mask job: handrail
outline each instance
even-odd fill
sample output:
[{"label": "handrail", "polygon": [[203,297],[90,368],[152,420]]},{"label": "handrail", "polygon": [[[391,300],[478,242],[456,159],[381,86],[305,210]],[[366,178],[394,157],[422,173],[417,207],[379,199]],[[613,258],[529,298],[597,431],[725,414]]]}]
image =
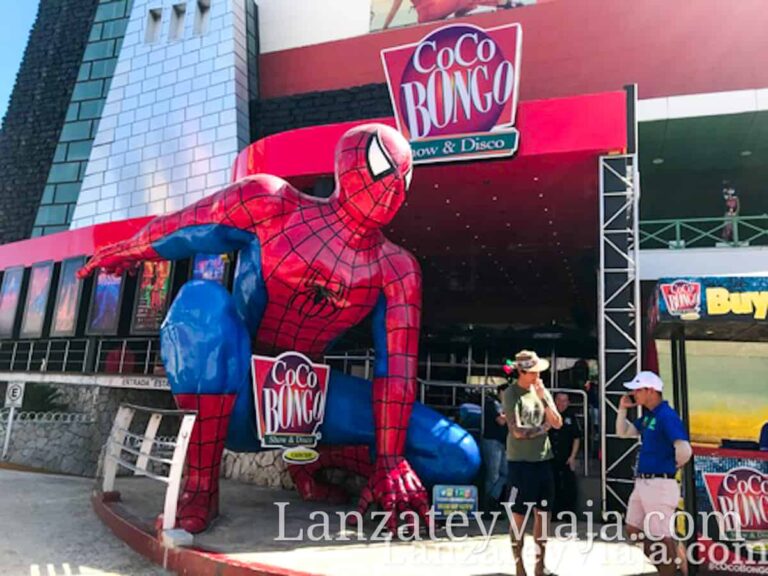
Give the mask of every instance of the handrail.
[{"label": "handrail", "polygon": [[[111,432],[107,441],[103,469],[102,489],[105,493],[113,491],[118,468],[124,468],[142,476],[167,484],[164,506],[162,530],[166,531],[174,529],[176,522],[176,512],[187,448],[196,417],[196,412],[181,410],[163,410],[128,404],[120,404]],[[156,437],[162,418],[167,416],[181,417],[181,421],[175,441],[163,440],[157,441]],[[150,417],[143,434],[129,431],[136,412],[148,413]],[[165,447],[173,446],[172,457],[166,458],[152,453],[152,448],[161,446]],[[167,476],[157,471],[148,471],[149,461],[157,462],[169,466]],[[141,439],[141,446],[137,449],[125,440],[136,440]],[[135,457],[135,461],[123,457],[123,452]]]},{"label": "handrail", "polygon": [[681,249],[696,247],[740,247],[752,245],[768,245],[768,214],[747,216],[725,216],[702,218],[659,219],[643,220],[639,223],[640,239],[640,246],[645,249],[656,248]]},{"label": "handrail", "polygon": [[104,338],[77,338],[24,339],[0,341],[0,373],[13,372],[90,374],[116,374],[154,376],[161,365],[157,338],[150,337]]}]

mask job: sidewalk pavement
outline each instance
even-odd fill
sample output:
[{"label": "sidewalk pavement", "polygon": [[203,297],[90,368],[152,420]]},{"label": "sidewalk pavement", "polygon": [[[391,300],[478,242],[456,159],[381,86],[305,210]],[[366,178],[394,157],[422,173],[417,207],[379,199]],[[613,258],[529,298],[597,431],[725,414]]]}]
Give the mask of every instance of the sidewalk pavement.
[{"label": "sidewalk pavement", "polygon": [[90,501],[93,480],[76,477],[24,472],[0,468],[0,573],[4,576],[108,576],[154,576],[168,573],[138,555],[114,536],[93,513]]}]

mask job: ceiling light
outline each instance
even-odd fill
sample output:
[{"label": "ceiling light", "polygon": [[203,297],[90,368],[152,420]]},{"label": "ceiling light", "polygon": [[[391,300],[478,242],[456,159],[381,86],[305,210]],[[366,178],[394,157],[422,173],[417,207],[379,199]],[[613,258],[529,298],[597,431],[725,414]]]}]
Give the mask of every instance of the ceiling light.
[{"label": "ceiling light", "polygon": [[652,160],[652,164],[657,165],[659,165],[664,163],[664,159],[662,158],[655,158]]},{"label": "ceiling light", "polygon": [[445,202],[446,204],[450,204],[450,202],[451,202],[449,198],[446,198]]},{"label": "ceiling light", "polygon": [[493,196],[492,199],[493,201],[497,201],[498,199],[498,197],[497,196]]},{"label": "ceiling light", "polygon": [[740,152],[740,156],[745,157],[751,156],[752,155],[752,151],[750,150],[744,150]]},{"label": "ceiling light", "polygon": [[534,182],[538,182],[539,180],[539,178],[538,177],[534,177],[533,180]]}]

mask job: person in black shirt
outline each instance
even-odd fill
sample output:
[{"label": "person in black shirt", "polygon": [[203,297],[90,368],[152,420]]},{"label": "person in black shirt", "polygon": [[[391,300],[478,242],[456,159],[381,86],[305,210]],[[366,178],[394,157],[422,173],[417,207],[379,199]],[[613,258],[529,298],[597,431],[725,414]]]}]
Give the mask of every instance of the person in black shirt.
[{"label": "person in black shirt", "polygon": [[[482,443],[482,451],[485,473],[484,493],[485,497],[485,508],[490,511],[498,507],[507,479],[506,442],[508,428],[505,416],[497,394],[490,393],[485,396],[483,411],[484,425]],[[497,387],[497,393],[501,394],[507,388],[508,384],[503,384]]]},{"label": "person in black shirt", "polygon": [[550,429],[549,435],[554,457],[552,463],[555,479],[555,500],[553,508],[554,515],[564,511],[575,512],[577,495],[576,460],[581,443],[582,431],[581,427],[573,412],[570,408],[570,400],[568,394],[562,392],[555,395],[555,404],[563,419],[563,426],[559,429]]}]

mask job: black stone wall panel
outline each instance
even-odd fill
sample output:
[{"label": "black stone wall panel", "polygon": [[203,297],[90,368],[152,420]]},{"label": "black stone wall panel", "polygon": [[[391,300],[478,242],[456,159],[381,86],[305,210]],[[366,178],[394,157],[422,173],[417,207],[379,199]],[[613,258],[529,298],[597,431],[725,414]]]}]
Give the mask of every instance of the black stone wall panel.
[{"label": "black stone wall panel", "polygon": [[53,158],[94,16],[99,0],[41,0],[36,20],[32,29],[0,133],[0,244],[27,238],[30,234]]},{"label": "black stone wall panel", "polygon": [[260,101],[253,104],[256,111],[252,116],[252,132],[255,140],[272,134],[294,129],[318,125],[365,119],[392,116],[393,112],[387,87],[385,83],[367,85],[338,90],[308,93]]}]

